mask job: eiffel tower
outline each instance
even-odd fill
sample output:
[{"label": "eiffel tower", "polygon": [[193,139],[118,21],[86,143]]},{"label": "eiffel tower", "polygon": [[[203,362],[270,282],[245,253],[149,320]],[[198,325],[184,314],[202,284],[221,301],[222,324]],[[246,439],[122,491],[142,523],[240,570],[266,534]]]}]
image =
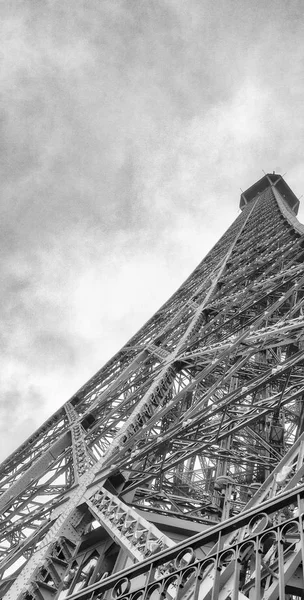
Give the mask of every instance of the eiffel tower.
[{"label": "eiffel tower", "polygon": [[281,175],[269,173],[240,195],[240,215],[180,288],[101,370],[55,413],[1,465],[1,503],[0,582],[1,598],[22,600],[162,600],[289,599],[304,598],[304,312],[304,228],[295,217],[300,203]]}]

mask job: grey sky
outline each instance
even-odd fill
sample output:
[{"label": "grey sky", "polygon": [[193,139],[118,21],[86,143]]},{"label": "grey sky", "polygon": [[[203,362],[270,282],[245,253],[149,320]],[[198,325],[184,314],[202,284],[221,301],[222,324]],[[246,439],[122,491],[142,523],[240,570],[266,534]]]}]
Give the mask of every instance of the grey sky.
[{"label": "grey sky", "polygon": [[1,418],[2,458],[87,380],[175,290],[237,215],[239,193],[262,176],[262,170],[287,172],[286,180],[298,196],[304,192],[303,158],[304,138],[304,82],[303,1],[272,0],[145,0],[21,0],[0,1],[1,87],[1,257]]}]

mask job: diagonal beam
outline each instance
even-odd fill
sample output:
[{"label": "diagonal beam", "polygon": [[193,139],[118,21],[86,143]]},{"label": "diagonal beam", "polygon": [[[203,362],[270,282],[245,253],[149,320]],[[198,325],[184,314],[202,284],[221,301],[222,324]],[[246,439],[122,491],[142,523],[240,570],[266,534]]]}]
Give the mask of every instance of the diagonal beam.
[{"label": "diagonal beam", "polygon": [[128,506],[121,500],[102,487],[94,495],[85,500],[92,514],[106,530],[115,542],[125,549],[129,556],[138,561],[142,560],[148,556],[163,549],[173,547],[175,544],[169,537],[165,535],[154,525],[150,523],[136,512],[134,509]]}]

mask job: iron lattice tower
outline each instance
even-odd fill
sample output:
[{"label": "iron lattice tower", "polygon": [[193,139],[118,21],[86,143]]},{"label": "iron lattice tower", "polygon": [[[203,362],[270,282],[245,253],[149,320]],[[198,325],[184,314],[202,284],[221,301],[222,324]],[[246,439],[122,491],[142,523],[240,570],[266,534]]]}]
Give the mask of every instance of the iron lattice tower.
[{"label": "iron lattice tower", "polygon": [[241,195],[241,214],[181,287],[135,336],[87,383],[1,465],[1,540],[0,545],[1,597],[28,600],[78,599],[95,600],[119,598],[125,600],[185,599],[190,600],[303,598],[304,438],[304,311],[304,228],[296,219],[298,200],[280,175],[268,174]]}]

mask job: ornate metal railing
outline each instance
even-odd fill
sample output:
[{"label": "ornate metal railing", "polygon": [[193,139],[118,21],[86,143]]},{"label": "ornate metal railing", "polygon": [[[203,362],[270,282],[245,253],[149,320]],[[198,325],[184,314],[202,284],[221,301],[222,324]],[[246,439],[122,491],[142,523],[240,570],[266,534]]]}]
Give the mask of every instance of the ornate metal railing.
[{"label": "ornate metal railing", "polygon": [[131,600],[161,600],[169,599],[198,600],[223,598],[239,599],[252,598],[256,600],[263,599],[285,598],[285,594],[302,597],[303,588],[304,516],[304,485],[301,485],[221,523],[176,545],[173,549],[163,551],[136,565],[112,575],[66,598],[66,600],[106,600],[110,599]]}]

